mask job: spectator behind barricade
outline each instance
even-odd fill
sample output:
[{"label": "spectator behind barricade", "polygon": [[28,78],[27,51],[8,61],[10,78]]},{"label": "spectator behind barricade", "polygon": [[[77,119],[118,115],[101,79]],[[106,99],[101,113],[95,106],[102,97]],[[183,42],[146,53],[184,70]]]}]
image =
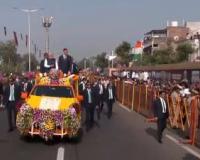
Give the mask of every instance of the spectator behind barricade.
[{"label": "spectator behind barricade", "polygon": [[54,57],[53,53],[49,53],[49,60],[48,64],[50,67],[50,69],[54,69],[58,70],[58,65],[57,61]]},{"label": "spectator behind barricade", "polygon": [[179,127],[178,124],[179,115],[180,111],[180,107],[178,105],[180,102],[180,90],[183,88],[179,85],[177,85],[172,88],[172,92],[170,96],[171,96],[172,101],[172,105],[174,113],[172,124],[173,128],[177,128]]},{"label": "spectator behind barricade", "polygon": [[59,58],[58,63],[59,71],[60,69],[63,73],[67,74],[71,74],[72,60],[72,58],[69,54],[69,52],[67,48],[65,48],[63,49],[63,53]]},{"label": "spectator behind barricade", "polygon": [[45,59],[41,60],[40,65],[40,72],[43,73],[48,73],[50,70],[51,66],[48,65],[49,60],[49,56],[48,53],[44,53],[44,58]]}]

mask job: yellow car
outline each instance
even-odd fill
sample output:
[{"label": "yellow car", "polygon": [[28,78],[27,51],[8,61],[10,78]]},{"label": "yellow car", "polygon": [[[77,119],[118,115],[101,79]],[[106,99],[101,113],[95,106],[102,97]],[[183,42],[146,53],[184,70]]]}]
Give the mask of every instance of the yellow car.
[{"label": "yellow car", "polygon": [[65,136],[72,137],[76,137],[81,127],[81,110],[80,101],[82,100],[82,96],[79,96],[78,89],[78,75],[63,76],[59,77],[54,75],[44,75],[40,74],[36,79],[36,83],[29,95],[22,98],[25,98],[25,103],[21,107],[17,115],[17,120],[16,124],[18,129],[22,135],[39,135],[46,140],[53,138],[53,136],[59,136],[62,138]]}]

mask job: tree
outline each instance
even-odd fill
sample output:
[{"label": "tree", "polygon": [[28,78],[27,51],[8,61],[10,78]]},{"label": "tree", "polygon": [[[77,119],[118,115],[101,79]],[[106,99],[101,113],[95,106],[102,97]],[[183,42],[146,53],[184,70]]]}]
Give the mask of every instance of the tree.
[{"label": "tree", "polygon": [[[17,54],[17,49],[14,42],[12,41],[9,41],[5,42],[0,42],[0,70],[5,73],[21,73],[23,71],[28,71],[28,54],[22,56],[19,54]],[[32,70],[35,70],[38,64],[38,62],[35,56],[33,55],[31,55],[31,64]]]},{"label": "tree", "polygon": [[131,54],[130,56],[131,47],[130,43],[129,43],[125,41],[123,41],[115,50],[115,52],[120,59],[120,63],[123,64],[129,65],[128,64],[131,60]]},{"label": "tree", "polygon": [[[22,59],[23,71],[28,71],[29,69],[29,56],[30,55],[26,54],[22,56]],[[39,63],[36,58],[34,54],[31,54],[31,70],[36,70]]]},{"label": "tree", "polygon": [[106,52],[102,52],[102,53],[96,56],[95,65],[98,67],[103,68],[101,69],[108,67],[108,60],[106,58],[107,53]]},{"label": "tree", "polygon": [[18,57],[16,52],[17,52],[16,46],[15,46],[14,42],[10,41],[4,43],[2,42],[0,42],[0,54],[3,61],[3,63],[11,65],[16,65],[17,61],[16,60]]},{"label": "tree", "polygon": [[187,61],[189,57],[189,55],[193,53],[194,51],[194,49],[193,49],[191,44],[187,43],[183,43],[185,44],[180,44],[177,48],[176,50],[177,54],[176,52],[177,56],[176,58],[178,63],[179,62]]},{"label": "tree", "polygon": [[179,63],[180,62],[187,61],[190,53],[191,55],[194,51],[194,50],[191,45],[192,44],[186,43],[182,43],[184,44],[180,44],[174,52],[173,48],[170,46],[167,47],[169,48],[159,50],[155,50],[153,53],[153,55],[149,55],[145,54],[142,56],[142,60],[136,64],[144,65],[148,65],[163,64]]}]

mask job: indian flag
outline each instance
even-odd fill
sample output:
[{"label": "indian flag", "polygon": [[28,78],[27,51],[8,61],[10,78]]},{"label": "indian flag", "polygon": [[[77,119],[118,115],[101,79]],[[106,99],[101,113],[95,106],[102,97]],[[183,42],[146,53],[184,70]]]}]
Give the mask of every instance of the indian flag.
[{"label": "indian flag", "polygon": [[143,50],[143,42],[141,41],[137,41],[133,48],[132,49],[133,60],[135,61],[139,60],[140,56],[141,57]]}]

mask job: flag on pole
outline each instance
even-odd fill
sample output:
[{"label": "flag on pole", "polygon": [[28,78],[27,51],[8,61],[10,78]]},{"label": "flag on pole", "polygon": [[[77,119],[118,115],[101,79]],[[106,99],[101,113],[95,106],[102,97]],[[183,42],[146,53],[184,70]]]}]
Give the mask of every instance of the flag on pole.
[{"label": "flag on pole", "polygon": [[26,35],[26,43],[25,44],[27,48],[28,45],[28,35]]},{"label": "flag on pole", "polygon": [[4,35],[6,36],[7,35],[7,31],[5,25],[4,27]]},{"label": "flag on pole", "polygon": [[41,58],[41,50],[39,50],[39,58]]},{"label": "flag on pole", "polygon": [[34,44],[34,47],[35,55],[37,51],[36,44]]},{"label": "flag on pole", "polygon": [[17,33],[15,31],[13,32],[14,36],[15,45],[18,46],[18,44]]},{"label": "flag on pole", "polygon": [[21,40],[23,40],[23,36],[21,32]]}]

